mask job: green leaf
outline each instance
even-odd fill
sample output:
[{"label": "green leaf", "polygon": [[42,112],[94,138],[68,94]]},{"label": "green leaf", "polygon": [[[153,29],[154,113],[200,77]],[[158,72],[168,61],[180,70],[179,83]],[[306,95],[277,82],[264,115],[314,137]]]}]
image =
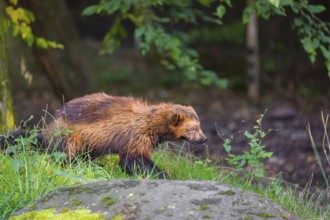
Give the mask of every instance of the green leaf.
[{"label": "green leaf", "polygon": [[26,18],[29,22],[27,23],[34,22],[35,21],[35,17],[33,13],[31,11],[24,9],[24,10],[26,17]]},{"label": "green leaf", "polygon": [[242,158],[241,159],[238,165],[238,170],[242,170],[244,165],[246,164],[246,159]]},{"label": "green leaf", "polygon": [[43,38],[37,38],[36,41],[36,45],[41,48],[47,49],[48,48],[48,44],[46,40]]},{"label": "green leaf", "polygon": [[216,10],[216,14],[220,19],[224,16],[226,12],[226,8],[222,5],[219,5]]},{"label": "green leaf", "polygon": [[96,13],[99,13],[100,7],[99,5],[94,5],[92,6],[87,7],[83,10],[82,15],[84,16],[88,16],[92,15]]},{"label": "green leaf", "polygon": [[132,3],[132,1],[131,1],[125,0],[127,1],[123,1],[122,6],[120,8],[121,13],[126,13],[130,10]]},{"label": "green leaf", "polygon": [[309,57],[312,63],[314,63],[316,59],[316,56],[317,54],[315,49],[314,46],[320,46],[318,45],[317,44],[317,40],[316,43],[313,43],[313,42],[310,38],[306,37],[301,40],[301,44],[302,43],[305,50],[309,55]]},{"label": "green leaf", "polygon": [[248,132],[245,132],[244,135],[245,136],[249,139],[253,139],[254,137],[254,135]]},{"label": "green leaf", "polygon": [[322,12],[326,10],[326,7],[322,5],[307,5],[307,6],[306,8],[311,12],[315,14],[321,13]]},{"label": "green leaf", "polygon": [[223,146],[226,151],[226,152],[230,154],[231,150],[231,148],[230,141],[227,139],[226,139],[223,145]]},{"label": "green leaf", "polygon": [[265,174],[264,170],[260,169],[256,170],[253,172],[253,174],[254,176],[258,178],[261,178],[265,176]]},{"label": "green leaf", "polygon": [[304,22],[303,23],[302,19],[298,18],[295,18],[294,21],[294,26],[299,27],[303,26]]},{"label": "green leaf", "polygon": [[320,45],[320,42],[318,38],[314,38],[311,42],[311,46],[313,49],[317,49]]},{"label": "green leaf", "polygon": [[226,89],[228,86],[229,80],[225,79],[218,79],[215,81],[215,85],[220,89]]},{"label": "green leaf", "polygon": [[108,14],[112,14],[118,10],[120,9],[121,4],[121,0],[112,0],[104,4],[104,9]]},{"label": "green leaf", "polygon": [[213,71],[207,70],[203,70],[201,73],[202,77],[201,80],[201,84],[204,85],[210,85],[214,80],[215,73]]},{"label": "green leaf", "polygon": [[253,5],[249,5],[251,6],[246,7],[243,12],[243,18],[242,16],[243,24],[247,24],[249,20],[251,15],[255,12],[254,6]]},{"label": "green leaf", "polygon": [[20,32],[20,26],[16,24],[13,24],[13,32],[12,33],[15,38]]},{"label": "green leaf", "polygon": [[18,2],[18,0],[10,0],[9,2],[14,5],[16,6]]},{"label": "green leaf", "polygon": [[330,62],[330,48],[327,49],[322,45],[320,48],[323,55],[326,60]]},{"label": "green leaf", "polygon": [[141,26],[135,29],[135,36],[138,37],[142,36],[145,32],[146,31],[146,27],[145,26]]},{"label": "green leaf", "polygon": [[198,0],[199,3],[204,6],[209,7],[210,5],[213,1],[214,0]]},{"label": "green leaf", "polygon": [[34,41],[34,36],[32,35],[27,35],[24,39],[25,41],[28,45],[29,46],[31,47],[33,45]]},{"label": "green leaf", "polygon": [[263,158],[270,158],[273,154],[273,152],[265,152],[262,154]]},{"label": "green leaf", "polygon": [[271,4],[277,8],[279,8],[280,2],[280,0],[268,0]]},{"label": "green leaf", "polygon": [[330,48],[329,46],[327,50],[323,45],[321,46],[320,47],[321,51],[323,56],[325,60],[325,64],[328,72],[328,76],[330,77]]},{"label": "green leaf", "polygon": [[232,0],[224,0],[224,1],[230,8],[232,6],[231,1]]},{"label": "green leaf", "polygon": [[64,45],[61,44],[53,41],[47,41],[47,43],[50,48],[59,49],[64,49]]}]

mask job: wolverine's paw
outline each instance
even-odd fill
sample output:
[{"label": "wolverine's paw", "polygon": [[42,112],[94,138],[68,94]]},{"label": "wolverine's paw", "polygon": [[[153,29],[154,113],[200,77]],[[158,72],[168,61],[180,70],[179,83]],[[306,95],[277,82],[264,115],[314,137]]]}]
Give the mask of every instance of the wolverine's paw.
[{"label": "wolverine's paw", "polygon": [[119,163],[123,171],[131,175],[141,175],[144,177],[151,177],[162,179],[169,179],[169,175],[154,164],[154,163],[151,159],[141,156],[135,156],[121,155],[120,158],[120,163]]}]

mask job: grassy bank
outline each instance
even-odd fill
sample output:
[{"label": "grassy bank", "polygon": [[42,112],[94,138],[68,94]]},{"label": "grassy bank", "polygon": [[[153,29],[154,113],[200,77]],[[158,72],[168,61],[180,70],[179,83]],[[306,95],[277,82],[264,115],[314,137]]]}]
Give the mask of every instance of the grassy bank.
[{"label": "grassy bank", "polygon": [[[78,159],[74,163],[64,165],[63,161],[65,157],[60,153],[55,153],[51,155],[39,153],[28,149],[28,146],[20,146],[21,150],[12,156],[0,152],[0,201],[1,219],[7,219],[14,212],[20,209],[41,196],[49,192],[69,185],[85,183],[98,180],[106,180],[126,178],[131,178],[122,172],[117,164],[118,160],[116,156],[107,157],[100,161],[86,161]],[[153,158],[161,168],[168,172],[172,179],[179,179],[183,180],[187,179],[219,181],[261,194],[280,204],[288,210],[304,219],[330,219],[330,205],[321,204],[321,198],[315,195],[309,196],[307,190],[298,194],[295,190],[283,187],[280,181],[275,179],[267,184],[247,184],[248,179],[241,177],[234,171],[229,172],[224,170],[220,167],[204,161],[185,155],[175,155],[168,150],[159,150],[154,153]],[[133,178],[142,178],[138,176]]]},{"label": "grassy bank", "polygon": [[[327,185],[318,192],[312,192],[309,185],[302,189],[297,189],[284,184],[280,177],[270,179],[265,177],[265,173],[263,169],[263,160],[272,156],[272,152],[267,152],[263,144],[263,140],[271,130],[263,131],[261,122],[263,114],[251,130],[244,133],[250,149],[237,155],[232,153],[231,140],[224,138],[219,134],[224,140],[223,146],[228,154],[227,162],[231,167],[224,167],[206,160],[202,160],[185,153],[174,153],[165,147],[154,152],[153,159],[159,167],[168,173],[172,179],[181,180],[208,180],[217,181],[255,192],[278,203],[294,214],[303,219],[330,219],[329,188],[329,177],[322,165],[310,128],[308,130],[314,151]],[[107,180],[129,178],[145,178],[140,176],[131,177],[122,172],[118,164],[119,160],[118,155],[109,155],[94,161],[84,160],[77,158],[71,163],[66,163],[66,154],[58,152],[47,154],[38,152],[29,147],[35,145],[36,134],[29,137],[17,139],[15,146],[10,146],[0,153],[0,219],[7,219],[13,213],[47,193],[66,186],[85,183],[100,180]],[[325,153],[330,147],[330,143],[327,131],[328,119],[322,113],[322,121],[324,128],[323,148]],[[330,159],[326,153],[326,158],[330,166]],[[154,178],[150,176],[146,178]]]}]

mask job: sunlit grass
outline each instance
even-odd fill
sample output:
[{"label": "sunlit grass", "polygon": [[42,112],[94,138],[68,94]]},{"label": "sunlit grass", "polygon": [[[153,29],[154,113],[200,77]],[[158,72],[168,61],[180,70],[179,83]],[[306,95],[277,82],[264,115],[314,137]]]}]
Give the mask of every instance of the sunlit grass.
[{"label": "sunlit grass", "polygon": [[184,180],[208,180],[219,181],[223,182],[229,174],[225,174],[224,172],[220,172],[217,166],[212,166],[210,161],[201,160],[195,157],[192,157],[187,154],[183,154],[179,155],[175,154],[169,150],[158,150],[153,155],[153,159],[157,164],[161,168],[167,172],[170,175],[171,179]]},{"label": "sunlit grass", "polygon": [[69,185],[85,183],[98,180],[105,180],[123,178],[127,178],[127,175],[120,170],[119,166],[103,167],[91,161],[78,159],[74,162],[70,164],[65,164],[63,159],[55,161],[54,156],[55,155],[43,154],[30,150],[28,151],[23,151],[11,157],[0,152],[0,208],[1,212],[0,219],[4,219],[8,218],[10,214],[20,209],[38,198],[42,195],[55,190]]}]

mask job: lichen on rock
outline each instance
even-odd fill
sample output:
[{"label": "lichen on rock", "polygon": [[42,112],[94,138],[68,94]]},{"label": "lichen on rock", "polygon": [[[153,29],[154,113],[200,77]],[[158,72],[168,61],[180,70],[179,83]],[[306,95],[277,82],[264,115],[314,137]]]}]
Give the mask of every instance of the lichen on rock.
[{"label": "lichen on rock", "polygon": [[[241,219],[298,219],[296,216],[285,210],[279,205],[254,193],[241,190],[235,187],[212,181],[197,181],[189,180],[185,181],[173,180],[155,180],[145,179],[143,180],[123,180],[101,181],[88,184],[75,186],[53,192],[41,198],[15,214],[11,219],[26,219],[25,217],[34,217],[31,219],[56,219],[57,216],[69,216],[69,219],[84,219],[87,215],[86,219],[165,219],[224,219],[228,220]],[[41,218],[33,218],[41,216]]]},{"label": "lichen on rock", "polygon": [[104,220],[104,214],[96,213],[92,213],[91,210],[83,209],[79,209],[73,210],[66,208],[62,209],[61,213],[56,213],[55,209],[51,208],[43,210],[27,212],[20,215],[14,216],[9,219],[14,220],[18,220],[37,219],[41,219],[62,220],[66,219],[75,220]]}]

